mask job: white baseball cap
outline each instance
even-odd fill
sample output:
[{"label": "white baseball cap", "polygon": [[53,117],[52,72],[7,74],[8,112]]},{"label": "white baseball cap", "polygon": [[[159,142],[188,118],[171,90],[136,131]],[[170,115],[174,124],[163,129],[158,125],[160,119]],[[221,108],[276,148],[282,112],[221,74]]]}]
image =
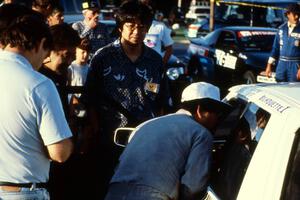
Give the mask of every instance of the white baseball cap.
[{"label": "white baseball cap", "polygon": [[231,107],[230,105],[225,103],[220,100],[220,92],[219,88],[209,83],[203,82],[197,82],[191,84],[184,89],[182,93],[181,102],[184,103],[192,101],[199,101],[199,103],[204,102],[214,107],[214,110],[218,110],[221,112],[226,111],[230,111],[228,110],[232,108]]}]

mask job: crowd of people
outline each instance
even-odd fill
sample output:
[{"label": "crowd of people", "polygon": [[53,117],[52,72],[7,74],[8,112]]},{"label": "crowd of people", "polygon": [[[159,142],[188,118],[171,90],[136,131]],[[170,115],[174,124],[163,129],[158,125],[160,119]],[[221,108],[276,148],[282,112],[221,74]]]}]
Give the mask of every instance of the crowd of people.
[{"label": "crowd of people", "polygon": [[[209,178],[213,131],[223,115],[230,111],[230,106],[220,101],[220,93],[218,88],[208,83],[200,82],[194,83],[185,88],[182,94],[182,109],[173,114],[167,114],[164,109],[171,105],[164,67],[172,53],[173,42],[170,28],[163,23],[154,19],[154,13],[148,1],[124,1],[115,13],[116,27],[119,37],[114,42],[109,36],[105,25],[99,22],[100,7],[97,1],[83,0],[82,6],[83,20],[70,25],[63,22],[63,8],[54,0],[33,0],[31,8],[6,0],[0,8],[0,88],[2,92],[0,100],[0,199],[101,199],[150,199],[200,199],[205,197]],[[120,127],[136,127],[134,138],[124,150],[113,144],[114,130]]]}]

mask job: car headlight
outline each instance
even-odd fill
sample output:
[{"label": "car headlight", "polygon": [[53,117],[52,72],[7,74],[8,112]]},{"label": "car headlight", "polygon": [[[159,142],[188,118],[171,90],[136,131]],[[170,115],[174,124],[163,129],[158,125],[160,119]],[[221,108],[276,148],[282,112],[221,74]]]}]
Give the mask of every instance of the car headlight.
[{"label": "car headlight", "polygon": [[176,80],[178,79],[180,75],[184,74],[184,70],[183,67],[171,67],[173,68],[169,68],[166,73],[169,79],[172,80]]}]

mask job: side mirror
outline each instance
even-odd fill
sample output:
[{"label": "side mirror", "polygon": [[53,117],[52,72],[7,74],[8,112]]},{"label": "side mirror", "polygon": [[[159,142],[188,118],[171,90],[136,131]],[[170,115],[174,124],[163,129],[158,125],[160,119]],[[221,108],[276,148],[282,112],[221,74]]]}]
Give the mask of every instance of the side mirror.
[{"label": "side mirror", "polygon": [[130,141],[132,138],[134,134],[132,134],[135,129],[136,128],[124,127],[122,128],[117,128],[114,133],[114,142],[117,146],[126,147],[126,146]]}]

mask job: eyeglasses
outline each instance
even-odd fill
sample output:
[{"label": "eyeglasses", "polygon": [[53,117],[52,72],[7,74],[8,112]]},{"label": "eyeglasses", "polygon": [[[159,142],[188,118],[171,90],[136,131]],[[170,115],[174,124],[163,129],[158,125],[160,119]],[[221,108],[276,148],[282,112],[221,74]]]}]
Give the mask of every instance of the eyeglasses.
[{"label": "eyeglasses", "polygon": [[145,31],[146,30],[146,26],[134,23],[125,23],[125,25],[124,23],[125,27],[132,31],[136,29],[142,30]]}]

